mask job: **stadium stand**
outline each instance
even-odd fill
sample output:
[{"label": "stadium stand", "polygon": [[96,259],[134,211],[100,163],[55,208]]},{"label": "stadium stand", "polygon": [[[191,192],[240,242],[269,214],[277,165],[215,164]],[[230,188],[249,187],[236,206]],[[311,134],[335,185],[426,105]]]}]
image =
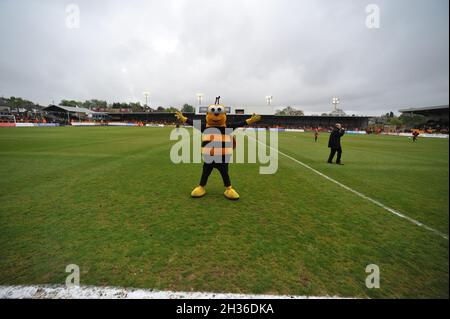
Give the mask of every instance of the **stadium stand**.
[{"label": "stadium stand", "polygon": [[449,105],[442,105],[440,106],[432,106],[424,107],[410,108],[400,109],[399,112],[402,113],[402,116],[409,116],[420,115],[425,117],[424,122],[416,127],[414,127],[415,129],[426,130],[430,130],[443,133],[448,133],[449,129]]},{"label": "stadium stand", "polygon": [[90,110],[86,108],[78,107],[74,107],[55,105],[50,105],[42,110],[45,111],[47,116],[55,120],[55,121],[68,123],[74,120],[96,120],[100,121],[109,119],[107,113],[101,112],[97,112]]},{"label": "stadium stand", "polygon": [[[12,112],[9,108],[4,107],[0,110],[0,114],[5,116],[0,118],[0,122],[5,123],[14,122],[14,116],[17,123],[54,123],[60,125],[69,125],[75,122],[103,124],[107,122],[130,123],[134,123],[138,125],[152,124],[167,125],[175,125],[176,121],[174,113],[166,112],[96,112],[86,108],[52,105],[38,111],[34,110],[20,110]],[[347,130],[363,131],[367,129],[370,117],[362,116],[292,116],[268,114],[263,114],[262,120],[258,123],[257,127],[272,128],[300,129],[309,130],[317,129],[327,131],[331,128],[338,122],[342,124]],[[250,114],[227,114],[228,122],[240,122]],[[194,113],[185,113],[188,118],[193,119],[203,120],[205,115],[200,112]],[[246,113],[250,110],[246,108]]]},{"label": "stadium stand", "polygon": [[[316,127],[327,129],[334,126],[338,122],[342,124],[346,129],[353,130],[365,130],[368,125],[369,117],[363,116],[291,116],[264,115],[257,126],[260,127],[277,127],[284,128],[307,129],[318,128]],[[141,122],[148,123],[171,124],[175,124],[175,118],[174,113],[143,112],[139,113],[107,113],[112,121],[125,122]],[[228,114],[227,118],[229,122],[240,122],[243,118],[247,118],[249,115]],[[193,119],[204,120],[204,115],[192,113],[184,113],[188,118]]]}]

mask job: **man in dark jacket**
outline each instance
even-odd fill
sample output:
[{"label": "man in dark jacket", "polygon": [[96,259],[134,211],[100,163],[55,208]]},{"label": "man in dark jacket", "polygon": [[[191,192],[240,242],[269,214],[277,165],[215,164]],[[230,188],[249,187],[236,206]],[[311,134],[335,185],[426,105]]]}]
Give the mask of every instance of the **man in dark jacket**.
[{"label": "man in dark jacket", "polygon": [[336,164],[342,165],[341,162],[341,158],[342,150],[340,140],[343,135],[344,135],[345,131],[346,130],[342,129],[341,124],[337,123],[331,133],[329,138],[328,147],[331,149],[330,154],[328,161],[328,163],[332,163],[334,157],[337,152],[337,155]]}]

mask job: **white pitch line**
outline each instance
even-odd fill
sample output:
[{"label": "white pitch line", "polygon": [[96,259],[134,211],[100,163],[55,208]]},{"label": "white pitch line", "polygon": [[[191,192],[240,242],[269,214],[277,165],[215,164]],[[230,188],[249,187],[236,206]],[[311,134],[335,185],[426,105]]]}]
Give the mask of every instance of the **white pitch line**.
[{"label": "white pitch line", "polygon": [[269,295],[247,294],[219,293],[207,292],[188,292],[162,291],[150,289],[141,289],[117,287],[79,286],[67,287],[63,285],[18,285],[14,286],[0,286],[0,299],[345,299],[337,296],[310,296],[288,295]]},{"label": "white pitch line", "polygon": [[[387,206],[382,203],[363,194],[351,188],[328,176],[289,155],[286,154],[270,146],[267,146],[271,149],[288,158],[324,178],[347,190],[364,199],[382,208],[391,213],[412,223],[436,234],[447,240],[449,236],[443,233],[438,230],[424,224],[394,209]],[[257,140],[260,144],[266,147],[267,145],[258,140]]]}]

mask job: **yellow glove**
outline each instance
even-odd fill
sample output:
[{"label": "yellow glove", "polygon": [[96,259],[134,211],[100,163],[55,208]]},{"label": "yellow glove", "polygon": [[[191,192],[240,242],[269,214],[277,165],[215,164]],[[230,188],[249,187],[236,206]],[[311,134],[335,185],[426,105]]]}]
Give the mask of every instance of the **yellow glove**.
[{"label": "yellow glove", "polygon": [[261,120],[261,116],[257,114],[254,113],[251,117],[252,118],[247,119],[246,122],[249,126],[250,125]]},{"label": "yellow glove", "polygon": [[175,114],[175,117],[180,121],[183,123],[185,123],[186,122],[188,118],[184,116],[181,112],[177,111]]}]

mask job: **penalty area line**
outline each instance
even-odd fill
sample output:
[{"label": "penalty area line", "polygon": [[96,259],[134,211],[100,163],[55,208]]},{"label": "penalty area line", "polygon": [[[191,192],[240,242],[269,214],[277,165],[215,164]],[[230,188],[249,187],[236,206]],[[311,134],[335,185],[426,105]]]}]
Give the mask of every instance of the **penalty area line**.
[{"label": "penalty area line", "polygon": [[380,202],[362,193],[351,188],[315,169],[310,166],[283,152],[279,150],[265,144],[258,140],[257,141],[258,143],[275,151],[287,158],[288,158],[320,176],[354,194],[393,214],[414,224],[436,234],[445,239],[448,240],[448,235],[445,234],[436,229],[433,228],[406,215],[392,208],[387,206]]}]

